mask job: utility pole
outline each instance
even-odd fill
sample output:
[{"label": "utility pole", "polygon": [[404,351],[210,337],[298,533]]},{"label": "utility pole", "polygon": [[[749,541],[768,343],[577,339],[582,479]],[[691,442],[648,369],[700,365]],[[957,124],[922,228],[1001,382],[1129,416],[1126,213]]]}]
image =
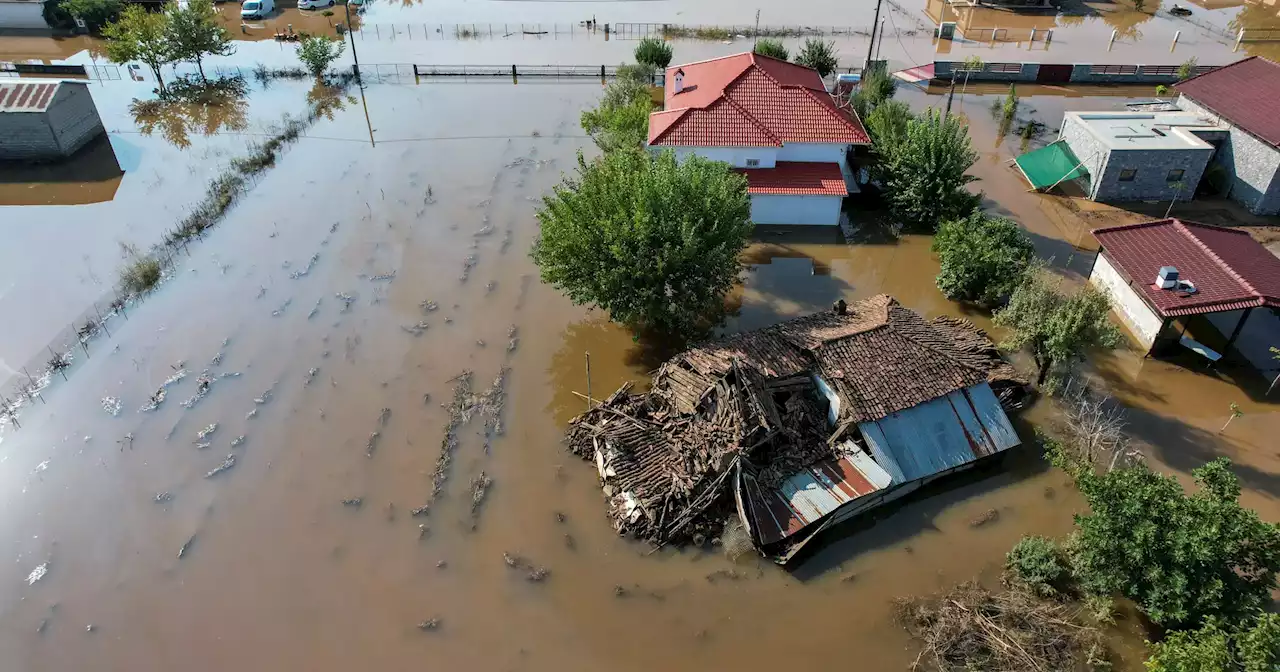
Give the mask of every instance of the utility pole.
[{"label": "utility pole", "polygon": [[755,47],[758,42],[760,11],[761,10],[757,9],[756,14],[755,29],[753,33],[753,52]]},{"label": "utility pole", "polygon": [[954,96],[955,85],[956,81],[954,71],[953,71],[946,104],[946,108],[944,114],[944,120],[948,119]]},{"label": "utility pole", "polygon": [[871,34],[871,41],[869,45],[867,57],[864,67],[863,76],[865,77],[871,66],[874,49],[877,28],[883,0],[877,0],[877,4]]},{"label": "utility pole", "polygon": [[354,36],[352,30],[352,24],[350,10],[350,0],[345,0],[343,3],[346,14],[346,31],[350,41],[354,62],[354,72],[358,85],[362,82],[359,69],[358,58],[354,41]]}]

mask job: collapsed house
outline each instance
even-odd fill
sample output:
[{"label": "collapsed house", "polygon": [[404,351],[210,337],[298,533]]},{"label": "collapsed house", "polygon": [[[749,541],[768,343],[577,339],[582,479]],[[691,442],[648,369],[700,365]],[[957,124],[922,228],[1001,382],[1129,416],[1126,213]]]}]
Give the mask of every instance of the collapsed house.
[{"label": "collapsed house", "polygon": [[570,423],[566,439],[570,451],[597,464],[610,514],[619,533],[660,543],[700,543],[720,537],[727,523],[742,529],[759,552],[784,564],[821,531],[1020,443],[1006,413],[1024,404],[1030,387],[999,354],[986,334],[967,321],[945,317],[928,321],[885,294],[728,338],[687,350],[661,365],[647,394],[632,394],[629,383]]}]

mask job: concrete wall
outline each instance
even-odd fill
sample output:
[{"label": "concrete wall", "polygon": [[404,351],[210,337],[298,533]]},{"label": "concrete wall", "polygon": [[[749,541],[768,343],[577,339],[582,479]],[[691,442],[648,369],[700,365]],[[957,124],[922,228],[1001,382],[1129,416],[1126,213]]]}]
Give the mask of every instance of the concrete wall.
[{"label": "concrete wall", "polygon": [[0,160],[36,160],[61,157],[61,151],[43,113],[11,112],[0,112]]},{"label": "concrete wall", "polygon": [[[760,163],[754,167],[765,168],[771,168],[776,166],[779,150],[774,147],[670,147],[675,153],[678,159],[683,160],[692,154],[696,154],[712,160],[725,162],[736,167],[748,167],[746,163],[747,159],[758,159]],[[656,147],[657,150],[668,149],[664,147]]]},{"label": "concrete wall", "polygon": [[1163,327],[1163,319],[1153,311],[1121,272],[1113,266],[1104,253],[1100,253],[1097,258],[1090,279],[1091,283],[1110,294],[1114,305],[1114,310],[1131,332],[1144,347],[1150,348]]},{"label": "concrete wall", "polygon": [[[984,70],[969,73],[968,82],[1036,82],[1040,67],[1040,63],[1021,63],[1021,69],[1017,72],[992,72],[988,63]],[[949,61],[935,61],[934,66],[935,79],[941,79],[950,80],[953,70],[963,67],[963,62]],[[965,80],[965,71],[961,70],[955,73],[958,83]]]},{"label": "concrete wall", "polygon": [[105,132],[104,127],[87,86],[82,83],[65,83],[60,86],[46,113],[48,122],[63,156],[70,156],[92,139]]},{"label": "concrete wall", "polygon": [[26,0],[19,1],[9,0],[0,0],[0,29],[45,29],[49,27],[43,17],[43,2]]},{"label": "concrete wall", "polygon": [[838,225],[843,196],[755,194],[751,196],[751,218],[754,224],[775,225],[819,225],[834,226]]},{"label": "concrete wall", "polygon": [[1256,214],[1265,215],[1280,214],[1280,150],[1262,141],[1198,104],[1185,96],[1179,96],[1178,105],[1184,110],[1216,119],[1221,123],[1230,126],[1230,142],[1224,143],[1215,160],[1225,168],[1232,177],[1232,182],[1229,195]]},{"label": "concrete wall", "polygon": [[[1137,70],[1132,74],[1099,74],[1093,72],[1094,63],[1072,64],[1071,82],[1080,83],[1170,84],[1176,83],[1179,79],[1176,73],[1161,73],[1144,71],[1144,66],[1139,64],[1135,66]],[[990,63],[981,71],[969,73],[969,81],[994,82],[1033,82],[1037,80],[1041,63],[1021,63],[1021,69],[1015,72],[993,71]],[[950,80],[953,69],[963,67],[963,61],[934,61],[934,71],[936,79]],[[964,75],[962,71],[957,73],[957,81],[963,79]],[[1212,70],[1212,67],[1201,67],[1200,71]]]}]

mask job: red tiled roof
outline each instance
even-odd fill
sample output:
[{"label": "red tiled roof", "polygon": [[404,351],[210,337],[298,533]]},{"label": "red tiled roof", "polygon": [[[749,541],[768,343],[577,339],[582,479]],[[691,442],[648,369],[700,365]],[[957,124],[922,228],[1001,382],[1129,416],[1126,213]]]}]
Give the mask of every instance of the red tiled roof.
[{"label": "red tiled roof", "polygon": [[[651,114],[649,144],[654,145],[697,146],[780,146],[784,143],[815,143],[870,144],[869,136],[853,111],[840,109],[816,72],[808,68],[748,52],[667,69],[664,110]],[[683,70],[684,89],[678,94],[674,89],[674,72]]]},{"label": "red tiled roof", "polygon": [[844,196],[848,194],[847,187],[839,165],[835,163],[777,162],[774,168],[737,169],[748,178],[748,193],[753,194],[816,195],[835,195]]},{"label": "red tiled roof", "polygon": [[1280,147],[1280,114],[1276,114],[1276,105],[1280,98],[1280,65],[1265,58],[1251,57],[1188,79],[1176,85],[1178,92],[1241,128],[1274,146]]},{"label": "red tiled roof", "polygon": [[0,84],[0,112],[41,112],[45,110],[52,99],[60,83],[36,83]]},{"label": "red tiled roof", "polygon": [[[1260,306],[1280,307],[1280,260],[1244,231],[1170,219],[1099,229],[1092,232],[1108,257],[1159,312],[1166,317],[1227,311]],[[1185,297],[1174,291],[1157,289],[1153,284],[1162,266],[1172,266],[1178,268],[1180,280],[1192,282],[1197,291]]]}]

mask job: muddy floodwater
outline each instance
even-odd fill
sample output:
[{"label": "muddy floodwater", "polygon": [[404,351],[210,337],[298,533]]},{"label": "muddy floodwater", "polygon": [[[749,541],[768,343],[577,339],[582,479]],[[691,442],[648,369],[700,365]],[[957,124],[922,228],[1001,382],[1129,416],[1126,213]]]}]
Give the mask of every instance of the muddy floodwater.
[{"label": "muddy floodwater", "polygon": [[[717,549],[660,552],[617,537],[606,518],[594,468],[563,451],[559,434],[584,403],[574,392],[599,394],[629,380],[644,381],[663,355],[540,283],[526,252],[536,233],[535,204],[590,147],[577,118],[601,93],[598,83],[375,85],[306,132],[207,238],[194,244],[155,294],[110,323],[111,330],[20,415],[21,427],[0,428],[0,536],[9,570],[0,583],[0,647],[10,670],[344,670],[359,669],[602,670],[785,669],[832,664],[832,655],[848,655],[860,670],[904,669],[917,653],[892,619],[892,600],[976,577],[996,582],[1006,551],[1022,534],[1065,535],[1081,502],[1066,478],[1026,449],[848,528],[791,573],[755,559],[733,564]],[[1280,418],[1256,382],[1123,352],[1100,359],[1094,371],[1133,411],[1133,430],[1158,465],[1181,474],[1219,453],[1239,461],[1247,502],[1271,521],[1278,517],[1274,437]],[[827,231],[759,231],[727,330],[747,329],[884,291],[927,316],[964,313],[937,293],[927,237],[883,237],[866,221],[865,236],[853,246]],[[1093,219],[1057,199],[1025,193],[1004,162],[1022,140],[1000,134],[986,110],[1004,91],[973,89],[957,99],[955,110],[970,118],[989,208],[1018,218],[1066,277],[1078,280],[1094,254],[1082,234]],[[1065,109],[1116,109],[1128,91],[1027,95],[1028,115],[1055,129]],[[157,235],[180,207],[151,207],[146,185],[131,186],[127,168],[104,233],[134,218],[154,217]],[[0,209],[2,220],[29,210],[25,226],[52,225],[63,212],[27,206]],[[455,391],[466,382],[485,401],[469,419],[456,414]],[[1054,414],[1043,402],[1020,416],[1023,437]],[[1233,399],[1245,412],[1223,436],[1216,433]],[[899,94],[917,107],[942,101],[921,90]],[[248,144],[244,134],[221,131],[207,142]],[[143,142],[140,165],[165,155],[160,146]],[[1133,643],[1122,648],[1122,669],[1138,669]],[[305,100],[305,86],[270,94]],[[213,161],[191,161],[192,171],[217,171]],[[14,279],[17,290],[38,287],[38,278]],[[141,410],[160,388],[165,398],[154,410]]]}]

